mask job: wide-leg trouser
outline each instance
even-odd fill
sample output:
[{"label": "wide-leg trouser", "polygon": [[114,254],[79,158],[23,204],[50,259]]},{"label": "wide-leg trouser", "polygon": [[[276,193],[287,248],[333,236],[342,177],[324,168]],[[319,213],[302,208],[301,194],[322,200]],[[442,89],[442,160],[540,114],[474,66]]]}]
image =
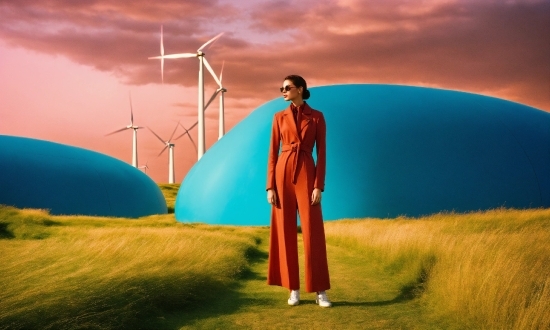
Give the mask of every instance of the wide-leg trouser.
[{"label": "wide-leg trouser", "polygon": [[313,189],[313,183],[311,171],[303,170],[299,171],[296,184],[291,183],[291,166],[286,166],[284,175],[286,179],[280,177],[277,181],[278,206],[272,206],[268,276],[267,281],[269,285],[277,285],[285,287],[292,291],[300,289],[297,232],[297,211],[299,211],[304,246],[305,266],[305,276],[306,292],[322,291],[330,289],[330,285],[326,249],[325,235],[321,208],[321,204],[311,205],[311,196]]}]

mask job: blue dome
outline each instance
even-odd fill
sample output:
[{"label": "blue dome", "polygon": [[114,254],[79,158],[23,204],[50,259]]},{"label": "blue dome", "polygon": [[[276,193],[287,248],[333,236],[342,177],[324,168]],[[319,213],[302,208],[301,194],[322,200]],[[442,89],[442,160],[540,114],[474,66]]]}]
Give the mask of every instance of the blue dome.
[{"label": "blue dome", "polygon": [[[362,85],[327,86],[311,88],[312,97],[308,102],[313,108],[324,112],[327,124],[327,171],[325,191],[323,195],[323,212],[325,220],[365,217],[419,216],[444,211],[462,212],[503,207],[519,208],[550,207],[550,114],[524,105],[496,98],[456,91],[397,85]],[[265,191],[268,147],[273,114],[289,105],[281,97],[263,105],[254,111],[212,147],[185,177],[177,197],[175,209],[177,221],[198,221],[213,224],[269,225],[270,210]]]},{"label": "blue dome", "polygon": [[139,217],[154,214],[167,214],[166,202],[158,186],[146,175],[137,169],[117,159],[95,152],[75,147],[45,141],[26,138],[0,135],[0,204],[14,206],[20,208],[34,208],[49,209],[51,214],[60,215],[84,215],[126,217]]}]

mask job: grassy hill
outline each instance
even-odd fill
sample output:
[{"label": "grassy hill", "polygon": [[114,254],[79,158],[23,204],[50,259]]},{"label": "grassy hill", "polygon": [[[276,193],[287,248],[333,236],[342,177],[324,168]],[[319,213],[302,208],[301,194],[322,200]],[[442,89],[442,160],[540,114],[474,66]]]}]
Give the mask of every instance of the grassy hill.
[{"label": "grassy hill", "polygon": [[169,213],[174,213],[175,202],[180,186],[180,184],[159,184],[159,186],[165,198],[167,204],[168,212]]},{"label": "grassy hill", "polygon": [[475,328],[498,329],[548,329],[550,323],[550,210],[498,210],[467,214],[440,214],[417,219],[400,218],[392,220],[366,219],[333,221],[325,223],[332,288],[328,293],[334,304],[332,309],[322,309],[314,304],[314,295],[302,292],[302,303],[294,308],[286,305],[288,294],[285,289],[265,285],[265,280],[269,227],[239,227],[176,223],[172,215],[146,217],[135,220],[109,218],[52,216],[41,210],[22,210],[1,206],[0,212],[0,329],[36,328],[53,329],[91,328],[95,329],[140,328],[172,329],[187,328],[244,328],[423,329],[454,329]]}]

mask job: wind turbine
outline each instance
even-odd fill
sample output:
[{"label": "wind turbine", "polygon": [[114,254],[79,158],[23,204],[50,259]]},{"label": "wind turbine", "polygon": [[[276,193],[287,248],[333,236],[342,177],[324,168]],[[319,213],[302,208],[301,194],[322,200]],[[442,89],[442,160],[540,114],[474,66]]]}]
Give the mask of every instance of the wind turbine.
[{"label": "wind turbine", "polygon": [[139,169],[143,169],[145,174],[147,174],[147,169],[149,169],[148,165],[148,161],[147,160],[146,164],[138,167]]},{"label": "wind turbine", "polygon": [[161,74],[163,78],[164,59],[191,58],[196,56],[199,60],[198,91],[198,150],[197,152],[199,161],[205,151],[205,132],[204,109],[205,111],[204,102],[204,76],[203,67],[206,67],[207,69],[212,75],[218,84],[221,85],[221,83],[217,78],[212,68],[209,64],[205,57],[205,53],[203,51],[207,46],[223,35],[223,32],[217,35],[205,43],[198,49],[196,53],[187,53],[164,55],[163,37],[163,30],[161,25],[161,42],[160,46],[161,56],[149,57],[149,59],[161,59]]},{"label": "wind turbine", "polygon": [[174,150],[175,144],[171,143],[171,141],[177,129],[178,125],[176,125],[176,127],[173,132],[169,139],[165,141],[150,128],[148,126],[148,128],[165,146],[158,155],[157,157],[161,155],[168,147],[169,149],[169,174],[168,178],[169,182],[167,183],[175,183],[174,162]]},{"label": "wind turbine", "polygon": [[219,133],[218,140],[222,138],[225,133],[224,112],[224,94],[228,90],[224,88],[222,84],[222,78],[223,74],[224,62],[223,61],[221,71],[219,79],[214,75],[214,79],[218,82],[219,87],[214,93],[210,99],[205,106],[205,111],[211,103],[216,97],[220,93],[219,114]]},{"label": "wind turbine", "polygon": [[133,120],[133,110],[131,98],[131,93],[129,96],[130,101],[131,115],[131,121],[130,125],[110,133],[109,133],[104,136],[108,136],[128,129],[132,129],[133,131],[133,145],[132,162],[132,166],[137,167],[137,162],[138,164],[137,157],[137,130],[144,127],[135,126]]}]

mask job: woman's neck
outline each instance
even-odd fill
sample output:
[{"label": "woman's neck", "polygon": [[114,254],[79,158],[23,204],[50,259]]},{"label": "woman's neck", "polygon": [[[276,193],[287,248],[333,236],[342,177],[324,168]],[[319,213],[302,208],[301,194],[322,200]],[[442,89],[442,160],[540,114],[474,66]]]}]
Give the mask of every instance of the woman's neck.
[{"label": "woman's neck", "polygon": [[303,103],[304,105],[304,103],[303,99],[299,99],[301,100],[294,100],[291,102],[295,105],[294,106],[298,107],[302,105]]}]

